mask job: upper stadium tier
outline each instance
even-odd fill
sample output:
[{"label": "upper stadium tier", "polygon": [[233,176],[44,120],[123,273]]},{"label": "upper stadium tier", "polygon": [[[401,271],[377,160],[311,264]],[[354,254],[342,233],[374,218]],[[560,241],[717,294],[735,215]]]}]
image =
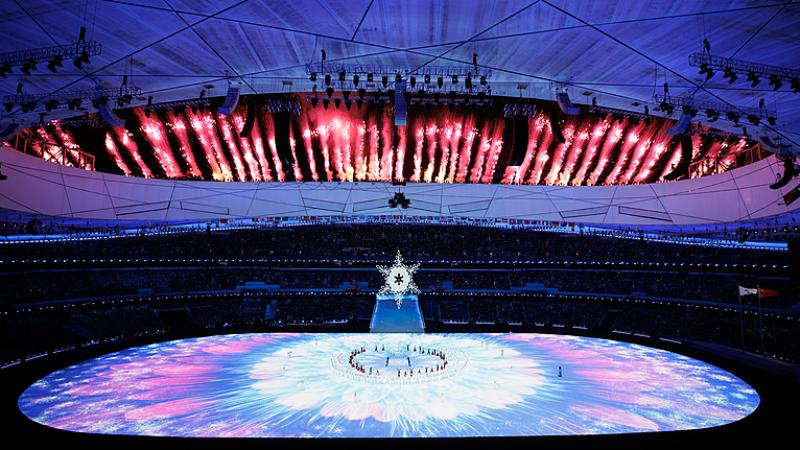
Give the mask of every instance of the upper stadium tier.
[{"label": "upper stadium tier", "polygon": [[223,97],[116,109],[120,126],[99,126],[100,118],[55,121],[22,130],[10,144],[27,153],[66,165],[116,174],[148,178],[229,181],[301,182],[305,181],[462,183],[479,184],[519,184],[553,186],[582,186],[647,184],[719,174],[761,160],[770,154],[755,140],[696,124],[681,130],[680,120],[591,106],[560,108],[556,102],[488,96],[483,88],[469,94],[424,91],[422,76],[411,93],[399,94],[391,88],[378,90],[380,83],[363,83],[357,91],[348,79],[347,87],[318,93],[242,96],[232,111],[225,109],[230,104]]}]

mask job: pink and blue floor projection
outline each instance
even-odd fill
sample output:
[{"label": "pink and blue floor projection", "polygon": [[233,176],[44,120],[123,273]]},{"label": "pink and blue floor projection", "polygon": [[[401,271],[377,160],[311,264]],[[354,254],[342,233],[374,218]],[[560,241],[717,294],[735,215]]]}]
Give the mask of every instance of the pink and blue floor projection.
[{"label": "pink and blue floor projection", "polygon": [[55,372],[32,385],[19,399],[20,410],[33,421],[58,429],[107,434],[208,437],[418,437],[521,436],[629,433],[707,428],[738,421],[753,412],[760,402],[757,392],[739,378],[715,366],[682,355],[633,344],[594,338],[536,334],[282,334],[269,333],[212,336],[159,343],[109,354]]}]

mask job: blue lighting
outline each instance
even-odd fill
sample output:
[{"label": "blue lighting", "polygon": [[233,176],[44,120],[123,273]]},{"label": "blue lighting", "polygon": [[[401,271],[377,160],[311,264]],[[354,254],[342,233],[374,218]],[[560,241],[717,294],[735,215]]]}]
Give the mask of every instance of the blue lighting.
[{"label": "blue lighting", "polygon": [[110,434],[211,437],[395,437],[518,436],[629,433],[707,428],[734,422],[752,413],[759,403],[759,395],[739,378],[714,366],[681,355],[629,343],[572,336],[529,334],[292,334],[279,333],[214,336],[166,342],[117,352],[57,371],[32,385],[19,399],[19,407],[26,416],[44,425],[71,431]]}]

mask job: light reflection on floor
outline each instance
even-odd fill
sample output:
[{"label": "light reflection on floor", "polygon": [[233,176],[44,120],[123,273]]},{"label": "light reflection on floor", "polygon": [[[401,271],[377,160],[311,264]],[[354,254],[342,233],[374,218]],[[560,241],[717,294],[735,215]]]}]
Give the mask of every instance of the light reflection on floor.
[{"label": "light reflection on floor", "polygon": [[[760,398],[751,387],[723,369],[677,354],[632,344],[593,338],[535,334],[279,334],[269,333],[214,336],[161,343],[117,352],[58,371],[33,384],[19,399],[20,410],[31,419],[51,427],[80,432],[145,435],[235,437],[325,437],[498,436],[596,434],[692,429],[721,425],[741,419],[756,409]],[[348,356],[363,348],[350,366]],[[434,356],[427,351],[443,353],[447,360]]]}]

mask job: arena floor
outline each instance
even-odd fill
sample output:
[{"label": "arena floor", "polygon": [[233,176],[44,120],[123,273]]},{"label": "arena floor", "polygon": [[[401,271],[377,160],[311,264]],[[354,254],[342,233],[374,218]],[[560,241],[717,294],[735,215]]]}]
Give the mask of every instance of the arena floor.
[{"label": "arena floor", "polygon": [[754,389],[737,377],[717,367],[689,357],[640,345],[595,338],[538,334],[314,334],[262,333],[223,335],[170,341],[119,351],[59,370],[34,383],[19,399],[20,410],[32,420],[57,429],[101,434],[206,437],[441,437],[590,435],[698,429],[735,422],[753,413],[761,399]]}]

